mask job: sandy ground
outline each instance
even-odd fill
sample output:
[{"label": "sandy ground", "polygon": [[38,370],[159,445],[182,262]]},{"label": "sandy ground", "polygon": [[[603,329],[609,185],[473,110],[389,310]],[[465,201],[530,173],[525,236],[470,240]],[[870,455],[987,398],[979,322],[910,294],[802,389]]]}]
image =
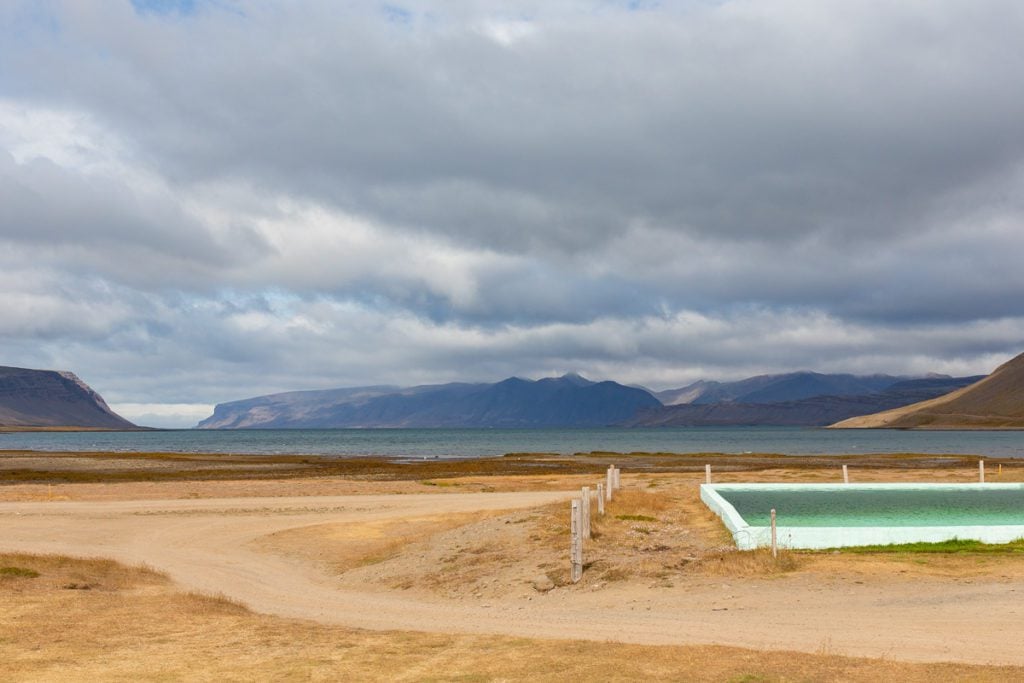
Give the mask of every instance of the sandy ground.
[{"label": "sandy ground", "polygon": [[[1024,572],[1004,563],[994,571],[955,576],[901,571],[864,573],[826,562],[823,569],[770,577],[726,578],[696,574],[662,584],[645,581],[593,582],[541,592],[531,586],[546,557],[531,563],[526,522],[540,507],[569,499],[569,491],[414,493],[425,487],[414,482],[389,483],[395,492],[357,495],[289,495],[238,497],[230,482],[223,483],[234,497],[128,499],[144,484],[108,485],[95,501],[26,500],[0,503],[0,550],[111,558],[130,564],[143,563],[166,573],[184,588],[228,596],[259,612],[369,629],[477,633],[654,644],[715,644],[924,661],[1024,664],[1024,651],[1017,642],[1024,629]],[[425,584],[430,577],[443,574],[448,560],[512,543],[524,556],[448,595]],[[379,564],[345,563],[346,547],[365,554],[368,542],[387,549],[388,540],[410,544],[410,550]],[[162,490],[179,496],[187,483]],[[202,493],[210,496],[217,484],[207,484]]]}]

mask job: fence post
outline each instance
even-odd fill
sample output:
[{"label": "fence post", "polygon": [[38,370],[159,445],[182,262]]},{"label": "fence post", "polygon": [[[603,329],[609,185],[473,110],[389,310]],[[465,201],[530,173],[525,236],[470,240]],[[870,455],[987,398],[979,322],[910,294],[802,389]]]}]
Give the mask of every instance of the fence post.
[{"label": "fence post", "polygon": [[590,524],[591,520],[590,489],[587,485],[581,488],[581,509],[582,523],[581,527],[583,539],[591,539],[591,531]]},{"label": "fence post", "polygon": [[605,509],[604,484],[600,481],[597,485],[597,494],[598,512],[602,517],[605,513]]},{"label": "fence post", "polygon": [[980,483],[985,483],[985,467],[984,460],[979,460],[979,479]]},{"label": "fence post", "polygon": [[776,515],[776,511],[773,507],[770,512],[771,526],[771,550],[773,558],[777,558],[777,538]]},{"label": "fence post", "polygon": [[614,465],[609,465],[606,475],[606,492],[607,500],[611,501],[613,497],[614,479]]},{"label": "fence post", "polygon": [[582,547],[581,524],[581,506],[579,500],[573,499],[571,503],[571,546],[570,551],[571,573],[571,579],[572,583],[578,582],[582,576]]},{"label": "fence post", "polygon": [[712,484],[711,468],[711,464],[706,464],[705,469],[705,474],[706,484]]},{"label": "fence post", "polygon": [[844,484],[849,484],[849,478],[848,467],[845,463],[842,467]]},{"label": "fence post", "polygon": [[614,471],[614,485],[616,489],[621,489],[621,481],[620,474],[621,476],[621,471],[617,466]]}]

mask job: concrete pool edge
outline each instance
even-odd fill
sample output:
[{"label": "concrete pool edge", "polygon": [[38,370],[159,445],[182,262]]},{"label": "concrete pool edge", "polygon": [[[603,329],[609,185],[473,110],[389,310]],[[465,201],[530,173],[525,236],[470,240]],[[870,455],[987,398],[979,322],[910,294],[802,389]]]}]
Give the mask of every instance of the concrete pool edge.
[{"label": "concrete pool edge", "polygon": [[[777,542],[780,547],[795,549],[821,549],[870,545],[884,545],[920,542],[940,542],[954,539],[975,540],[987,543],[1007,543],[1024,537],[1024,525],[972,525],[884,527],[791,527],[777,525]],[[701,484],[700,489],[701,500],[720,517],[740,550],[749,550],[770,545],[771,527],[749,525],[730,502],[718,492],[733,490],[815,490],[819,491],[842,490],[946,490],[952,491],[1005,489],[1010,490],[1023,490],[1024,483],[978,483],[944,484],[914,483],[814,484],[765,483],[761,484]]]}]

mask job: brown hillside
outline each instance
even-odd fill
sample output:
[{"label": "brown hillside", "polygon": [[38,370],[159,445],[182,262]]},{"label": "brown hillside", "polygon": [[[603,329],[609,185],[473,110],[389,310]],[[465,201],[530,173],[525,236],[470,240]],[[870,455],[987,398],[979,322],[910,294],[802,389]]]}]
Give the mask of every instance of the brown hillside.
[{"label": "brown hillside", "polygon": [[933,429],[1013,429],[1024,428],[1024,353],[1000,366],[989,376],[969,386],[938,398],[875,414],[847,419],[831,426],[835,428],[910,428]]}]

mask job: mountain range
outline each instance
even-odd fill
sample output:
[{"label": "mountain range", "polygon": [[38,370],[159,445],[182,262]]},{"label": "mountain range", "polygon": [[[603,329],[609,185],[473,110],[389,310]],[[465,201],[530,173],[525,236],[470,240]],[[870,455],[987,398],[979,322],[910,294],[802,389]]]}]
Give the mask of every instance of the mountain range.
[{"label": "mountain range", "polygon": [[[621,426],[636,427],[757,425],[868,427],[924,428],[1024,428],[1024,353],[987,376],[957,378],[938,375],[914,378],[885,375],[865,376],[803,372],[757,376],[733,382],[700,381],[677,389],[655,392],[610,381],[593,382],[575,374],[537,380],[511,378],[495,383],[458,383],[410,387],[376,386],[282,393],[222,403],[197,427],[207,429],[418,427],[528,428]],[[70,372],[0,367],[0,428],[63,428],[136,429],[135,425],[114,413],[100,395]]]},{"label": "mountain range", "polygon": [[113,412],[101,396],[71,372],[40,370],[0,366],[0,426],[23,428],[46,428],[59,427],[113,429],[136,429],[135,425]]},{"label": "mountain range", "polygon": [[217,404],[213,415],[197,425],[204,429],[342,428],[363,427],[541,427],[763,425],[824,426],[853,415],[861,415],[936,397],[979,379],[937,376],[915,379],[884,375],[858,376],[799,372],[760,376],[734,382],[700,382],[678,389],[656,393],[610,381],[592,382],[576,374],[533,381],[513,377],[494,384],[444,384],[405,388],[378,386],[330,390],[288,392]]},{"label": "mountain range", "polygon": [[858,376],[849,374],[825,374],[802,371],[783,374],[757,376],[733,382],[699,381],[685,387],[655,393],[656,397],[666,406],[685,404],[702,405],[732,402],[761,404],[800,400],[820,396],[863,396],[877,393],[907,378],[885,375]]},{"label": "mountain range", "polygon": [[879,391],[863,394],[824,394],[793,400],[758,402],[746,397],[742,400],[723,401],[715,403],[699,403],[679,404],[643,411],[621,425],[633,427],[708,426],[826,426],[847,418],[905,405],[940,396],[970,384],[981,378],[928,377],[930,378],[893,381]]}]

